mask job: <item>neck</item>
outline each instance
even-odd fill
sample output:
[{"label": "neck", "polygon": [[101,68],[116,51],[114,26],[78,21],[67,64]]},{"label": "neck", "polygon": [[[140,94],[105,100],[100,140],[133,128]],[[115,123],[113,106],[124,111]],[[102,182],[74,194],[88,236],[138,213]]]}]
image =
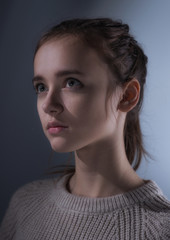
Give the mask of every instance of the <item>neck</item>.
[{"label": "neck", "polygon": [[114,146],[113,142],[111,143],[106,141],[104,142],[97,143],[92,146],[88,146],[75,152],[75,160],[76,166],[75,173],[70,180],[69,187],[71,192],[77,195],[91,197],[104,197],[111,196],[125,192],[137,188],[143,184],[143,180],[139,178],[135,171],[132,168],[129,163],[125,153],[124,145],[119,143]]}]

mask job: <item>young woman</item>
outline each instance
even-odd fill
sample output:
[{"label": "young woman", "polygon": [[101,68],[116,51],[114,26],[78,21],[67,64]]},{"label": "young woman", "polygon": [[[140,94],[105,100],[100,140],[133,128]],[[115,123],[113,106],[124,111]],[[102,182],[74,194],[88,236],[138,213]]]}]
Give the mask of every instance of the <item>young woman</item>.
[{"label": "young woman", "polygon": [[140,109],[142,104],[146,72],[147,58],[138,44],[130,34],[128,25],[109,19],[102,18],[98,19],[76,19],[65,21],[49,30],[40,40],[35,51],[33,84],[37,94],[37,108],[44,132],[50,143],[53,150],[57,152],[75,152],[75,169],[58,180],[52,179],[36,181],[21,188],[14,194],[0,230],[0,239],[32,240],[37,239],[45,240],[68,239],[78,240],[83,239],[136,239],[170,239],[170,203],[163,195],[160,189],[153,181],[141,179],[135,171],[139,166],[142,155],[146,153],[143,146],[139,120]]}]

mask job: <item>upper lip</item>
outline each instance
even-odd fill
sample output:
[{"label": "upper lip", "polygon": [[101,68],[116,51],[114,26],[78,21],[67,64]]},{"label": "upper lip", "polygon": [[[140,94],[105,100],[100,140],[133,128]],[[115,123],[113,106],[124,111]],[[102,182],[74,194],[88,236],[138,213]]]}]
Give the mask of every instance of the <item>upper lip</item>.
[{"label": "upper lip", "polygon": [[57,121],[50,121],[52,122],[48,122],[47,127],[47,129],[57,127],[65,127],[65,128],[69,127]]}]

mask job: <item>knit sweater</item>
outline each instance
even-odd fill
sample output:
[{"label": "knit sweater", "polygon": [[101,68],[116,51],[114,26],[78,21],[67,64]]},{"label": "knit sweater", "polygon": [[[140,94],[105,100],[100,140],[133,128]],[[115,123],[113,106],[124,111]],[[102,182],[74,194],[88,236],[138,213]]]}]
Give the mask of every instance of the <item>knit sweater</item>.
[{"label": "knit sweater", "polygon": [[165,198],[157,185],[152,181],[148,181],[143,185],[134,190],[114,196],[99,198],[95,198],[83,197],[71,194],[66,187],[69,175],[66,175],[59,180],[53,179],[35,181],[28,184],[17,191],[12,198],[8,209],[0,229],[0,240],[61,240],[91,240],[145,240],[160,239],[165,240],[170,239],[170,202]]}]

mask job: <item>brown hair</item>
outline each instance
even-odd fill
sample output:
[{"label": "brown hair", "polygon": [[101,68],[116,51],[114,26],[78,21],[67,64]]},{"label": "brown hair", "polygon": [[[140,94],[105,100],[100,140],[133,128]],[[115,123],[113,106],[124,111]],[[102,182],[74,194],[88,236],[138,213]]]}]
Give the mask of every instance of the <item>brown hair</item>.
[{"label": "brown hair", "polygon": [[144,53],[142,49],[134,38],[129,32],[129,26],[126,24],[124,24],[120,21],[115,21],[111,19],[107,18],[98,18],[94,19],[73,19],[64,21],[57,25],[51,28],[48,32],[43,35],[39,41],[35,50],[35,54],[42,45],[47,42],[56,38],[72,35],[76,36],[87,43],[91,47],[97,50],[97,51],[108,64],[116,77],[116,81],[115,81],[113,86],[120,85],[121,87],[125,83],[135,78],[139,81],[140,85],[140,98],[137,104],[134,109],[127,113],[124,129],[124,138],[126,154],[129,161],[135,170],[139,167],[141,160],[142,156],[147,154],[146,150],[144,149],[142,135],[140,126],[139,115],[143,100],[144,85],[146,80],[147,68],[146,69],[147,62],[147,58]]}]

